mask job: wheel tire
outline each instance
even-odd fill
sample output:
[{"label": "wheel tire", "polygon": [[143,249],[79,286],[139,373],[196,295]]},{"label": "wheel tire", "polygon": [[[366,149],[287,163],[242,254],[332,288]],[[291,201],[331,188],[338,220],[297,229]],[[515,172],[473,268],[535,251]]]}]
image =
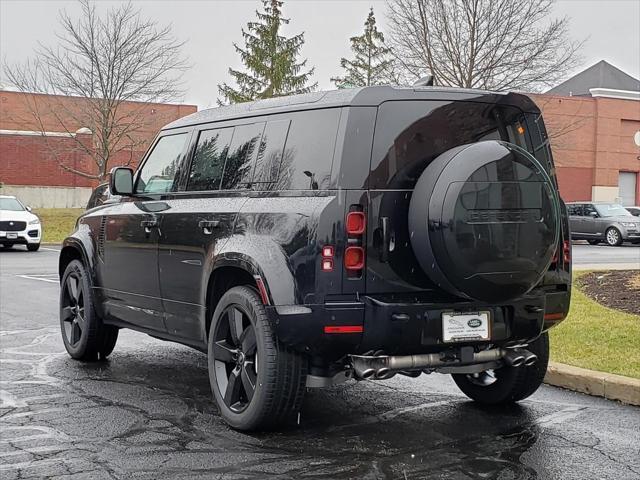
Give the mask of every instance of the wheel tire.
[{"label": "wheel tire", "polygon": [[486,386],[482,386],[472,381],[469,375],[463,374],[452,374],[453,379],[463,393],[475,401],[486,405],[510,404],[525,399],[534,393],[542,383],[547,369],[549,357],[549,341],[547,333],[543,333],[540,337],[529,345],[527,349],[538,356],[538,360],[533,366],[509,367],[505,366],[494,371],[496,381]]},{"label": "wheel tire", "polygon": [[38,251],[40,247],[40,243],[36,244],[27,244],[27,250],[31,252],[33,252]]},{"label": "wheel tire", "polygon": [[11,249],[13,246],[13,244],[2,244],[2,247],[5,249]]},{"label": "wheel tire", "polygon": [[73,260],[66,268],[61,281],[60,304],[60,324],[63,341],[66,350],[72,358],[85,361],[93,361],[106,358],[113,350],[117,341],[119,328],[104,324],[95,311],[95,298],[91,283],[91,278],[81,261]]},{"label": "wheel tire", "polygon": [[610,227],[605,234],[605,239],[606,243],[610,246],[620,246],[623,242],[622,236],[618,229],[614,227]]},{"label": "wheel tire", "polygon": [[[304,356],[287,348],[277,340],[260,298],[254,288],[240,286],[229,289],[221,298],[213,314],[208,341],[208,362],[211,387],[222,417],[233,428],[244,431],[267,430],[291,421],[301,406],[306,383],[307,361]],[[254,390],[249,394],[252,385],[246,381],[253,382]]]},{"label": "wheel tire", "polygon": [[600,240],[587,240],[587,242],[591,245],[598,245],[600,242]]}]

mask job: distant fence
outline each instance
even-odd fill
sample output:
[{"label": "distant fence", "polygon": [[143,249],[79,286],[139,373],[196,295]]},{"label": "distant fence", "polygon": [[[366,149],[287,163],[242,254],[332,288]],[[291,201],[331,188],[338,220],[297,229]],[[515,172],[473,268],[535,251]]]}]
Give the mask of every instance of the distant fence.
[{"label": "distant fence", "polygon": [[84,208],[92,192],[92,188],[84,187],[65,187],[43,186],[5,185],[0,185],[0,195],[14,195],[25,205],[35,208]]}]

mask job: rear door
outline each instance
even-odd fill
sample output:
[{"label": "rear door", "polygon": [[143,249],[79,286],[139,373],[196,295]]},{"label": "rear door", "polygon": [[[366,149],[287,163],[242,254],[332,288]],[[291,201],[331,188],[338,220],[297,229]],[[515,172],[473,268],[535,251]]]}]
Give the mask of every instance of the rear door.
[{"label": "rear door", "polygon": [[408,226],[408,213],[414,187],[427,166],[441,154],[457,146],[484,140],[504,140],[530,150],[529,140],[525,133],[523,113],[515,107],[473,102],[431,101],[414,100],[410,101],[389,101],[380,105],[376,121],[369,180],[370,196],[368,212],[367,293],[393,293],[410,292],[437,288],[420,267],[411,246],[411,233]]},{"label": "rear door", "polygon": [[208,278],[219,250],[233,232],[237,214],[247,199],[265,122],[249,121],[245,124],[215,128],[207,127],[197,133],[194,140],[193,155],[183,190],[175,195],[168,203],[170,208],[163,214],[159,256],[162,295],[168,331],[174,335],[197,342],[204,340],[203,322]]}]

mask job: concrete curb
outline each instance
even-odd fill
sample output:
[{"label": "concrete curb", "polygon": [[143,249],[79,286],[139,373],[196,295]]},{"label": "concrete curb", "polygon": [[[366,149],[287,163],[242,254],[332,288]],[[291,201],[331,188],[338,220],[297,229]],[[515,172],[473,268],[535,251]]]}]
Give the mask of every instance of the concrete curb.
[{"label": "concrete curb", "polygon": [[612,400],[616,400],[627,404],[640,406],[640,379],[636,379],[607,373],[590,370],[554,362],[549,362],[547,373],[544,379],[545,383],[575,391]]}]

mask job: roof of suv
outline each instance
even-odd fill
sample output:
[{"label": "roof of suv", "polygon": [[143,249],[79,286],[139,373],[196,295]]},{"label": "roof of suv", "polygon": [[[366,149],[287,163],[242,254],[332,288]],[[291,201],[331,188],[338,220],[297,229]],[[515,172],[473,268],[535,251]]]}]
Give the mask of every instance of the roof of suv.
[{"label": "roof of suv", "polygon": [[385,101],[396,100],[412,100],[471,101],[519,106],[524,111],[539,111],[532,100],[525,95],[513,93],[488,91],[484,90],[443,87],[413,87],[373,86],[356,88],[314,92],[303,94],[266,99],[203,110],[181,118],[165,126],[164,130],[224,120],[300,110],[349,106],[378,106]]}]

